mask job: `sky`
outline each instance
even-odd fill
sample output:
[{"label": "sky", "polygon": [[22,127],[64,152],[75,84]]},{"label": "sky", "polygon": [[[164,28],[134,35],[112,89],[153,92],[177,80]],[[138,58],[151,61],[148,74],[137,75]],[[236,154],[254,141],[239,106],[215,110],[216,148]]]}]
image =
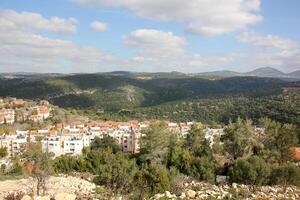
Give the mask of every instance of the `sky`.
[{"label": "sky", "polygon": [[160,72],[169,71],[177,71],[189,73],[222,70],[232,70],[242,72],[250,71],[262,67],[272,67],[285,72],[300,70],[300,0],[294,0],[150,0],[27,0],[0,0],[0,72],[28,72],[51,73],[89,73],[121,70],[126,71]]}]

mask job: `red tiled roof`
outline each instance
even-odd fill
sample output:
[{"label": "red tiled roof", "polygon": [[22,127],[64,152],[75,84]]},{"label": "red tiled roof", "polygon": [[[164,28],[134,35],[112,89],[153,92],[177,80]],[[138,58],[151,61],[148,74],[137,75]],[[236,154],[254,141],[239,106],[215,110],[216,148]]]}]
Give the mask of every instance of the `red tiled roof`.
[{"label": "red tiled roof", "polygon": [[300,160],[300,148],[294,148],[293,153],[295,158]]}]

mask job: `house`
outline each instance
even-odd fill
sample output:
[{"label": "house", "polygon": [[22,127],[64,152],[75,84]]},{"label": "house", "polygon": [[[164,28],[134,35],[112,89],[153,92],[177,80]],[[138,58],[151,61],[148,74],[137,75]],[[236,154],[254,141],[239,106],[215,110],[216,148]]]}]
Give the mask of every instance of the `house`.
[{"label": "house", "polygon": [[38,106],[37,109],[37,115],[41,117],[42,119],[46,119],[49,118],[50,114],[50,111],[47,106]]},{"label": "house", "polygon": [[15,121],[15,111],[12,109],[1,109],[0,112],[0,124],[13,124]]},{"label": "house", "polygon": [[50,104],[47,100],[41,100],[39,103],[40,106],[44,106],[48,107]]},{"label": "house", "polygon": [[293,154],[295,158],[296,159],[300,161],[300,148],[294,148],[293,150]]},{"label": "house", "polygon": [[22,99],[16,99],[12,101],[11,104],[15,106],[23,106],[25,103],[26,102]]}]

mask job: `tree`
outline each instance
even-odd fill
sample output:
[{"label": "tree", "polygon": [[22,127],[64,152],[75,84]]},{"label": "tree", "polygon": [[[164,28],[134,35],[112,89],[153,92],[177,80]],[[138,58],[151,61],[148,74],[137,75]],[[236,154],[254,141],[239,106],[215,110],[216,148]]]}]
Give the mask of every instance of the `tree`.
[{"label": "tree", "polygon": [[233,182],[248,184],[255,185],[261,185],[265,183],[267,183],[269,175],[270,175],[270,168],[268,164],[262,159],[256,156],[253,156],[246,160],[242,158],[237,159],[234,164],[229,170],[229,173],[230,181]]},{"label": "tree", "polygon": [[120,145],[116,143],[115,139],[107,135],[104,135],[103,138],[96,137],[91,145],[91,150],[105,150],[109,148],[110,148],[114,151],[112,152],[115,153],[121,151],[121,149]]},{"label": "tree", "polygon": [[133,179],[137,171],[137,168],[134,160],[131,160],[125,155],[121,152],[118,152],[114,155],[110,149],[109,149],[98,153],[99,159],[100,161],[99,165],[95,166],[96,175],[94,182],[99,185],[103,185],[110,189],[112,192],[116,193],[120,192],[121,193],[127,193],[133,190]]},{"label": "tree", "polygon": [[300,186],[300,170],[299,166],[297,166],[290,164],[283,164],[283,165],[275,167],[272,171],[271,175],[271,179],[270,183],[273,184],[279,184],[284,186],[284,190],[285,192],[288,185],[293,185]]},{"label": "tree", "polygon": [[136,184],[140,191],[140,198],[138,199],[143,199],[144,193],[148,193],[152,195],[158,193],[171,190],[170,189],[170,184],[168,171],[163,165],[156,163],[149,163],[151,164],[146,164],[142,166],[141,170],[139,170],[139,171],[135,177],[135,180]]},{"label": "tree", "polygon": [[204,127],[193,125],[185,141],[185,149],[182,156],[182,167],[181,165],[182,172],[195,178],[199,180],[213,181],[215,177],[215,169],[214,160],[212,155],[212,151],[209,144],[205,138],[205,134],[203,128]]},{"label": "tree", "polygon": [[181,139],[181,138],[178,137],[178,135],[174,134],[170,136],[170,138],[168,146],[168,151],[166,160],[166,164],[168,168],[171,168],[173,166],[178,168],[179,170],[182,159],[183,149],[183,143]]},{"label": "tree", "polygon": [[265,157],[272,162],[278,162],[282,164],[293,160],[293,156],[292,149],[293,148],[298,144],[298,140],[297,136],[296,127],[290,124],[282,124],[268,119],[264,119],[263,123],[264,123],[266,137],[264,141],[265,150],[264,151]]},{"label": "tree", "polygon": [[205,138],[205,134],[202,126],[192,125],[191,129],[190,129],[188,134],[186,138],[185,146],[190,149],[195,149],[201,145],[203,145],[207,144],[207,142]]},{"label": "tree", "polygon": [[29,143],[23,155],[23,158],[27,167],[29,175],[33,177],[37,180],[37,188],[36,186],[37,191],[37,195],[40,195],[41,189],[44,196],[46,192],[46,180],[50,175],[53,171],[52,164],[51,155],[47,152],[43,152],[41,147],[41,143]]},{"label": "tree", "polygon": [[215,167],[212,158],[207,156],[202,156],[204,157],[196,157],[192,158],[190,166],[190,170],[189,175],[199,180],[202,180],[212,182],[215,180]]},{"label": "tree", "polygon": [[253,153],[253,146],[255,146],[256,141],[254,133],[254,129],[252,125],[252,121],[250,120],[243,120],[239,118],[238,119],[236,123],[232,123],[230,122],[228,126],[225,129],[225,133],[222,137],[221,139],[224,143],[224,148],[229,155],[235,160],[239,158],[240,157],[246,157],[244,158],[250,157]]},{"label": "tree", "polygon": [[153,162],[162,163],[165,159],[168,152],[168,147],[170,135],[174,134],[165,128],[165,124],[163,123],[159,123],[161,124],[151,124],[147,129],[143,130],[141,139],[140,140],[141,146],[139,156],[138,158],[140,163],[148,163]]},{"label": "tree", "polygon": [[3,158],[7,156],[8,155],[7,148],[8,147],[1,147],[0,150],[0,158]]}]

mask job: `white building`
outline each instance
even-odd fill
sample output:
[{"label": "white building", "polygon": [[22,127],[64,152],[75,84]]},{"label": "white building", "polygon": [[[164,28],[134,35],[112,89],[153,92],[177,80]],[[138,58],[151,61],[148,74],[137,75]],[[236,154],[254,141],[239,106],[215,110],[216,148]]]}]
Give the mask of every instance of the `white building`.
[{"label": "white building", "polygon": [[4,135],[0,137],[0,148],[7,148],[8,157],[13,157],[15,156],[24,150],[26,146],[26,144],[28,140],[27,136],[23,135]]},{"label": "white building", "polygon": [[83,147],[89,147],[94,137],[90,135],[73,136],[71,135],[66,135],[62,136],[53,136],[45,137],[42,141],[42,150],[45,152],[53,153],[55,157],[57,157],[61,155],[72,155],[70,156],[82,155],[82,151]]}]

